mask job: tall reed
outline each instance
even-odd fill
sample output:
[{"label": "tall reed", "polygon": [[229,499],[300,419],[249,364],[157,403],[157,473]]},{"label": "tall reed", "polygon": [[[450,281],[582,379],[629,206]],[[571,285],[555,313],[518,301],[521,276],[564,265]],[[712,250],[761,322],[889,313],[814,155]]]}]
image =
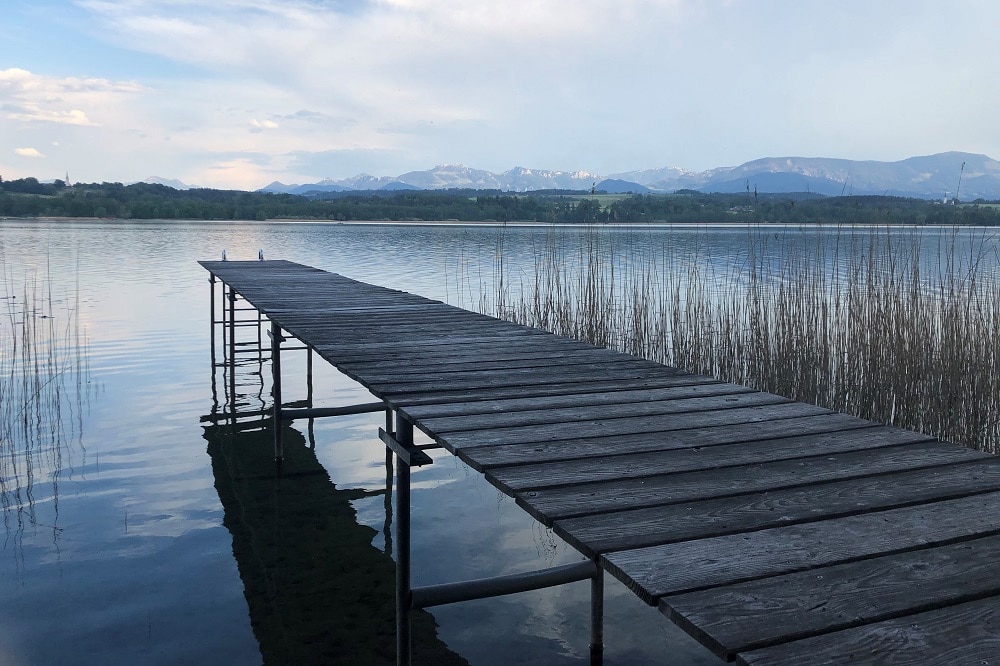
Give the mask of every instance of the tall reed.
[{"label": "tall reed", "polygon": [[513,293],[508,279],[497,299],[483,298],[480,307],[485,312],[685,369],[994,452],[1000,449],[1000,293],[997,253],[985,235],[972,238],[959,230],[930,239],[917,230],[886,227],[817,228],[808,235],[749,225],[744,254],[720,258],[703,248],[681,253],[663,241],[594,228],[575,249],[555,230],[535,257],[534,279]]},{"label": "tall reed", "polygon": [[[89,394],[89,372],[86,335],[80,324],[77,294],[63,299],[54,298],[51,280],[28,276],[18,289],[11,274],[5,273],[2,301],[5,307],[0,326],[0,502],[6,534],[5,548],[12,541],[17,554],[25,530],[43,525],[52,529],[54,539],[58,537],[59,482],[64,469],[70,465],[65,456],[72,454],[67,445],[75,441],[82,450],[83,417]],[[44,520],[40,518],[36,501],[39,484],[47,484],[44,500],[53,513]]]}]

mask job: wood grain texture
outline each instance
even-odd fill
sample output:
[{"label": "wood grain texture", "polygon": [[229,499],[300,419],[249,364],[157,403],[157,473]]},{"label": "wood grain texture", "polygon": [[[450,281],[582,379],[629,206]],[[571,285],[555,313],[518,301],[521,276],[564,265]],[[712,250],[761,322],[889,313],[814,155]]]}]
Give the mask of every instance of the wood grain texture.
[{"label": "wood grain texture", "polygon": [[1000,537],[995,536],[837,565],[702,591],[661,598],[659,605],[661,611],[692,634],[722,658],[730,659],[737,653],[921,612],[1000,594],[1000,579],[995,574],[997,562],[1000,558]]},{"label": "wood grain texture", "polygon": [[745,400],[760,400],[760,405],[699,412],[687,412],[628,418],[589,419],[564,423],[534,425],[483,430],[450,432],[439,436],[431,430],[429,434],[439,440],[443,445],[453,450],[473,447],[550,441],[640,433],[657,433],[716,425],[748,423],[758,423],[770,420],[829,413],[829,410],[810,405],[784,401],[765,394],[749,394],[757,397]]},{"label": "wood grain texture", "polygon": [[652,476],[645,475],[643,470],[634,470],[626,477],[575,485],[513,490],[488,471],[486,477],[501,489],[515,496],[516,502],[547,525],[557,519],[619,510],[775,490],[833,480],[879,474],[910,469],[923,469],[975,459],[976,453],[951,445],[921,440],[907,446],[905,451],[893,447],[741,465],[724,472],[717,468]]},{"label": "wood grain texture", "polygon": [[673,386],[658,388],[628,389],[570,394],[561,393],[553,396],[533,396],[529,398],[513,398],[402,407],[400,411],[412,419],[424,421],[441,418],[487,414],[509,414],[513,412],[546,410],[566,408],[637,403],[645,403],[664,400],[674,400],[701,397],[710,397],[755,392],[751,389],[734,384],[716,383]]},{"label": "wood grain texture", "polygon": [[601,558],[606,567],[650,604],[669,594],[708,588],[850,561],[1000,533],[1000,492],[980,495],[809,523],[605,554]]},{"label": "wood grain texture", "polygon": [[[874,428],[872,423],[842,414],[832,413],[812,416],[765,421],[747,425],[741,424],[655,433],[585,438],[563,441],[465,448],[466,455],[477,463],[478,470],[494,467],[577,459],[600,455],[634,453],[680,448],[689,448],[783,438],[800,438],[807,435],[819,435],[819,438],[796,439],[798,446],[814,446],[822,443],[823,438],[838,437],[837,433],[847,430]],[[862,443],[867,438],[860,436],[850,440],[855,443]]]},{"label": "wood grain texture", "polygon": [[434,405],[482,400],[486,401],[515,398],[585,394],[604,391],[611,392],[622,390],[637,390],[712,383],[719,382],[701,376],[682,373],[678,371],[649,378],[629,379],[606,379],[599,381],[572,381],[522,386],[488,387],[471,388],[455,391],[443,391],[427,390],[405,393],[394,393],[386,397],[386,401],[395,408],[401,408],[418,405]]},{"label": "wood grain texture", "polygon": [[[842,453],[897,444],[930,441],[924,436],[914,436],[904,431],[886,431],[873,429],[869,431],[849,431],[805,438],[782,439],[694,448],[681,446],[641,454],[595,456],[550,463],[491,468],[489,474],[511,489],[538,488],[574,483],[611,479],[622,479],[641,475],[648,476],[708,469],[719,469],[719,486],[724,485],[726,473],[744,476],[742,469],[745,465]],[[935,442],[925,445],[935,460],[943,454],[950,459],[963,460],[984,455]],[[914,458],[921,454],[919,448],[912,448],[881,453],[893,460],[904,454]],[[879,454],[870,458],[873,464],[878,464]]]},{"label": "wood grain texture", "polygon": [[587,555],[736,533],[852,515],[874,510],[898,507],[1000,490],[1000,457],[987,457],[975,462],[855,478],[708,500],[590,515],[558,521],[554,524],[558,533]]},{"label": "wood grain texture", "polygon": [[984,599],[823,635],[777,646],[740,654],[738,662],[745,665],[798,666],[806,659],[812,664],[860,664],[914,666],[962,665],[987,666],[997,663],[1000,653],[1000,598],[995,596]]},{"label": "wood grain texture", "polygon": [[565,423],[576,423],[599,419],[616,419],[722,410],[750,406],[788,403],[788,399],[772,394],[750,391],[732,391],[719,395],[702,395],[694,397],[675,397],[663,399],[638,399],[619,401],[605,401],[588,404],[537,409],[525,409],[457,416],[429,417],[419,419],[426,431],[441,434],[459,431],[488,430],[528,426]]}]

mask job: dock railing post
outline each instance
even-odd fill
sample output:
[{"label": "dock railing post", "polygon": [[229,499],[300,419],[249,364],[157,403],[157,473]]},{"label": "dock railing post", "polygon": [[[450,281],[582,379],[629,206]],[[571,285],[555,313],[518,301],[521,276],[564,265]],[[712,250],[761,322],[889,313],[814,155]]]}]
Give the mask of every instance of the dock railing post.
[{"label": "dock railing post", "polygon": [[[408,666],[411,662],[410,609],[410,465],[397,455],[396,466],[396,567],[397,571],[396,586],[396,637],[397,665]],[[395,439],[400,445],[407,447],[413,445],[413,426],[397,412],[396,417]]]},{"label": "dock railing post", "polygon": [[282,419],[281,408],[282,404],[281,383],[280,348],[280,344],[282,339],[280,327],[272,320],[270,333],[271,343],[273,386],[272,393],[273,401],[274,454],[276,463],[281,463],[283,459],[282,428]]}]

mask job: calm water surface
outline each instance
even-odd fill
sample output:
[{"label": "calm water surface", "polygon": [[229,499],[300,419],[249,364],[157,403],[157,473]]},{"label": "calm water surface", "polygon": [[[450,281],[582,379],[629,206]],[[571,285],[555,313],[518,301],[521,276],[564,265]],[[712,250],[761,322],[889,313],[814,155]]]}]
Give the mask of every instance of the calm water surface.
[{"label": "calm water surface", "polygon": [[[206,427],[199,417],[220,408],[220,376],[213,385],[209,340],[209,284],[198,259],[218,259],[224,247],[231,259],[283,258],[464,306],[476,305],[480,288],[492,289],[499,238],[497,228],[477,226],[352,225],[231,222],[125,222],[0,220],[0,256],[9,298],[31,279],[51,285],[56,321],[78,298],[79,318],[88,339],[89,367],[80,386],[70,385],[54,450],[12,455],[6,467],[0,558],[0,663],[257,663],[284,638],[272,636],[260,612],[305,612],[313,621],[342,625],[367,609],[329,608],[329,597],[303,611],[297,605],[306,591],[330,584],[329,561],[344,562],[343,582],[391,586],[384,447],[377,441],[380,414],[318,420],[311,432],[299,421],[290,435],[306,465],[320,466],[329,476],[313,474],[293,489],[297,499],[271,512],[252,479],[254,434],[234,438]],[[413,472],[413,584],[420,585],[523,571],[580,560],[580,556],[475,473],[446,453],[435,453],[435,464]],[[581,584],[434,609],[438,639],[473,664],[570,664],[586,659],[589,627],[589,585]],[[612,578],[607,577],[606,663],[718,664],[713,657]],[[655,251],[706,248],[709,261],[746,253],[745,228],[622,230],[622,241],[639,238]],[[529,282],[548,230],[513,226],[502,237],[508,280]],[[319,362],[314,385],[317,406],[369,401],[368,393]],[[269,383],[252,362],[238,373],[243,405],[253,409],[268,404]],[[285,354],[285,400],[305,398],[303,353]],[[272,573],[269,557],[296,559],[297,580],[289,582]],[[360,545],[350,553],[325,554],[323,537],[331,528],[351,533],[328,542],[334,550],[347,539]],[[581,243],[583,230],[560,230],[564,242]],[[337,661],[335,655],[303,653],[298,660]],[[346,506],[346,523],[321,522]],[[35,461],[30,485],[24,476],[24,461]],[[285,478],[282,493],[297,482]]]},{"label": "calm water surface", "polygon": [[[199,418],[219,407],[213,387],[209,340],[209,284],[196,260],[218,258],[225,247],[230,258],[286,258],[368,281],[458,303],[474,303],[479,295],[455,285],[492,280],[498,231],[489,227],[18,220],[0,221],[0,257],[9,296],[21,294],[25,280],[52,285],[51,315],[61,322],[78,296],[79,319],[88,339],[89,367],[79,388],[70,382],[61,414],[60,435],[43,451],[13,453],[5,469],[4,528],[0,553],[0,663],[34,664],[85,663],[261,663],[263,645],[276,639],[256,636],[251,620],[261,585],[279,609],[284,583],[271,579],[267,565],[256,562],[267,549],[233,554],[275,524],[293,538],[309,534],[252,508],[253,496],[230,492],[225,470],[253,464],[225,456],[254,447],[252,436],[233,442],[205,427]],[[579,560],[580,556],[452,456],[439,452],[434,465],[413,472],[413,584],[421,585],[528,570]],[[590,586],[582,584],[435,609],[439,640],[473,664],[578,663],[587,655]],[[342,501],[356,512],[355,523],[374,564],[386,549],[385,453],[376,436],[381,414],[318,420],[314,426],[315,459],[330,475],[296,488],[324,507]],[[715,663],[715,659],[609,576],[606,605],[607,663]],[[318,406],[370,400],[368,393],[318,362],[314,390]],[[513,265],[531,257],[544,231],[512,228],[504,241]],[[304,399],[304,353],[286,353],[286,400]],[[238,375],[245,404],[266,404],[270,385],[247,366]],[[343,609],[320,607],[310,615],[328,614],[330,624],[344,623]],[[305,423],[298,423],[290,441],[308,441]],[[30,483],[24,475],[24,461],[34,461]],[[370,573],[344,574],[355,582]],[[323,583],[306,577],[305,588]]]}]

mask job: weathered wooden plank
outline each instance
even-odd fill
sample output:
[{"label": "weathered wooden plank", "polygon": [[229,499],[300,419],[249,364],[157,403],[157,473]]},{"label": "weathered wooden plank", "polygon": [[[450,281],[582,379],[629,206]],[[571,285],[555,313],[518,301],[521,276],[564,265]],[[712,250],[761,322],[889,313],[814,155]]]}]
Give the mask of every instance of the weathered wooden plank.
[{"label": "weathered wooden plank", "polygon": [[[498,369],[525,368],[529,367],[540,368],[564,365],[580,362],[617,362],[631,358],[606,350],[586,348],[573,349],[556,353],[548,344],[535,350],[512,352],[483,351],[473,355],[458,356],[458,350],[429,359],[418,357],[404,357],[388,362],[383,359],[347,363],[341,362],[337,364],[358,374],[389,375],[395,376],[420,375],[434,372],[487,371]],[[484,346],[483,350],[490,350],[493,346]]]},{"label": "weathered wooden plank", "polygon": [[[450,327],[444,330],[435,326],[387,327],[381,329],[369,328],[356,331],[356,340],[363,340],[365,344],[382,343],[398,343],[419,342],[434,339],[440,340],[493,339],[513,339],[541,335],[532,329],[483,326],[471,326],[463,325]],[[322,327],[303,327],[289,326],[285,322],[275,319],[277,323],[300,339],[308,339],[313,346],[321,348],[342,346],[343,336]]]},{"label": "weathered wooden plank", "polygon": [[400,371],[392,371],[385,367],[374,368],[352,364],[338,364],[339,371],[365,377],[369,383],[416,383],[420,385],[436,385],[449,380],[466,380],[506,373],[528,375],[536,375],[573,372],[578,374],[584,371],[598,371],[623,367],[645,367],[645,362],[624,357],[619,358],[609,357],[581,356],[573,354],[564,356],[551,355],[544,359],[530,358],[519,361],[506,360],[492,361],[478,361],[460,364],[424,364],[420,361],[399,362]]},{"label": "weathered wooden plank", "polygon": [[618,354],[610,350],[592,347],[572,340],[558,339],[563,342],[555,342],[541,335],[499,342],[468,342],[444,347],[437,345],[389,346],[384,348],[345,352],[338,356],[338,364],[347,367],[381,369],[388,372],[413,364],[428,365],[446,367],[484,361],[488,362],[509,360],[518,361],[529,359],[548,359],[555,355],[592,355],[595,359]]},{"label": "weathered wooden plank", "polygon": [[986,665],[995,663],[1000,652],[1000,599],[994,596],[941,609],[872,624],[741,654],[738,662],[744,665],[798,666],[806,659],[815,664],[889,664],[934,666],[948,664]]},{"label": "weathered wooden plank", "polygon": [[432,405],[474,401],[561,395],[588,394],[600,391],[607,391],[660,388],[708,383],[720,383],[716,380],[698,375],[690,375],[679,371],[649,378],[631,379],[613,379],[601,381],[574,381],[522,386],[484,387],[454,391],[427,391],[408,393],[395,393],[387,398],[390,405],[396,408],[418,405]]},{"label": "weathered wooden plank", "polygon": [[[329,331],[347,335],[354,326],[372,329],[463,324],[481,325],[491,323],[491,319],[482,315],[438,304],[429,304],[423,305],[409,304],[404,308],[390,310],[384,306],[370,310],[349,310],[325,309],[302,304],[296,309],[268,309],[268,315],[285,322],[290,326],[310,327],[315,326],[323,326]],[[516,324],[506,324],[508,328]]]},{"label": "weathered wooden plank", "polygon": [[609,402],[576,406],[514,411],[505,411],[458,416],[428,417],[420,419],[421,427],[438,434],[461,431],[472,431],[576,422],[599,419],[639,418],[647,416],[712,411],[749,406],[787,403],[788,399],[772,394],[753,391],[742,391],[736,390],[719,395],[705,395],[693,397],[639,401]]},{"label": "weathered wooden plank", "polygon": [[1000,537],[994,536],[937,547],[901,553],[663,598],[658,603],[662,612],[720,657],[731,660],[737,653],[921,612],[1000,594],[1000,579],[995,574],[1000,555]]},{"label": "weathered wooden plank", "polygon": [[611,553],[601,556],[602,565],[648,603],[653,604],[662,596],[728,584],[828,565],[1000,533],[1000,492],[973,496],[816,522]]},{"label": "weathered wooden plank", "polygon": [[530,364],[526,367],[507,367],[503,366],[491,368],[487,372],[475,367],[456,370],[452,369],[439,369],[414,375],[385,372],[374,373],[366,370],[362,373],[368,383],[375,385],[446,386],[459,382],[481,386],[487,378],[494,384],[498,378],[517,377],[541,377],[585,374],[599,378],[602,372],[624,369],[659,372],[662,367],[643,360],[624,357],[619,359],[605,358],[598,360],[570,358],[566,362],[543,369]]},{"label": "weathered wooden plank", "polygon": [[[708,427],[662,433],[648,433],[537,443],[472,447],[464,449],[467,456],[476,461],[479,470],[493,467],[559,461],[615,453],[619,454],[643,452],[677,448],[730,444],[770,439],[797,437],[822,433],[821,437],[829,437],[840,431],[875,427],[872,423],[840,413],[831,413],[803,417],[766,421],[758,423]],[[818,439],[798,440],[793,444],[801,448],[817,446]],[[865,441],[860,437],[852,438],[852,444]]]},{"label": "weathered wooden plank", "polygon": [[452,450],[458,450],[466,447],[553,441],[605,436],[661,432],[716,425],[756,422],[814,414],[830,413],[826,409],[800,403],[786,402],[767,403],[767,394],[760,394],[759,399],[765,403],[761,406],[741,407],[704,412],[691,412],[622,419],[589,420],[572,423],[515,427],[484,431],[459,431],[438,437],[440,443]]},{"label": "weathered wooden plank", "polygon": [[553,368],[545,371],[532,368],[499,369],[486,373],[468,371],[455,373],[447,372],[428,373],[414,377],[391,374],[377,375],[365,374],[366,384],[394,392],[411,392],[430,389],[443,391],[484,386],[508,385],[512,381],[525,379],[524,384],[555,383],[571,378],[598,381],[610,375],[625,378],[653,377],[671,373],[662,366],[636,359],[599,363],[591,362]]},{"label": "weathered wooden plank", "polygon": [[329,338],[356,335],[375,335],[393,332],[426,331],[440,331],[459,326],[472,330],[488,329],[500,331],[535,331],[539,330],[512,323],[500,321],[458,310],[446,313],[433,313],[425,312],[418,316],[413,316],[407,319],[389,317],[379,318],[372,315],[341,317],[339,321],[333,321],[328,317],[291,314],[280,315],[274,314],[273,318],[289,328],[315,329]]},{"label": "weathered wooden plank", "polygon": [[501,344],[524,338],[536,337],[528,334],[518,336],[503,334],[499,335],[481,334],[467,335],[458,330],[447,336],[428,334],[424,337],[410,339],[349,342],[345,342],[334,340],[320,340],[308,337],[301,337],[292,331],[293,335],[300,339],[307,339],[316,352],[336,367],[341,356],[357,350],[376,350],[383,347],[390,351],[395,350],[404,350],[411,346],[437,346],[442,348],[470,343],[487,345],[492,343]]},{"label": "weathered wooden plank", "polygon": [[923,440],[921,435],[910,433],[917,441],[907,446],[905,454],[893,447],[741,465],[733,473],[721,474],[716,468],[654,476],[645,476],[635,470],[629,477],[581,485],[559,486],[515,491],[487,471],[487,479],[509,494],[513,494],[518,504],[547,525],[554,520],[610,511],[775,490],[825,481],[878,474],[886,472],[935,467],[971,459],[960,447]]},{"label": "weathered wooden plank", "polygon": [[[803,445],[796,442],[773,440],[692,449],[688,448],[669,449],[647,453],[602,456],[554,462],[492,468],[487,471],[487,477],[513,492],[609,480],[678,473],[709,469],[718,469],[717,483],[724,488],[729,475],[735,475],[734,482],[738,484],[745,475],[745,465],[766,463],[770,461],[807,459],[822,455],[830,457],[863,450],[878,442],[862,441],[855,444],[851,440],[858,431],[848,431],[826,439],[827,449],[820,442],[818,446]],[[927,439],[918,435],[914,444],[903,444],[906,448],[868,453],[872,463],[901,456],[917,460],[926,455],[929,460],[961,461],[979,458],[984,454]],[[902,442],[912,441],[903,430],[899,432]]]},{"label": "weathered wooden plank", "polygon": [[568,395],[564,394],[542,397],[484,400],[456,403],[422,405],[400,408],[401,412],[414,420],[486,414],[505,414],[521,411],[533,411],[572,407],[578,407],[672,400],[700,397],[711,397],[754,392],[752,389],[738,385],[718,382],[718,383],[675,386],[664,388],[594,392]]},{"label": "weathered wooden plank", "polygon": [[586,555],[735,533],[851,515],[873,510],[892,508],[1000,490],[1000,458],[988,456],[974,462],[808,485],[716,499],[584,516],[557,521],[555,527],[557,532]]}]

